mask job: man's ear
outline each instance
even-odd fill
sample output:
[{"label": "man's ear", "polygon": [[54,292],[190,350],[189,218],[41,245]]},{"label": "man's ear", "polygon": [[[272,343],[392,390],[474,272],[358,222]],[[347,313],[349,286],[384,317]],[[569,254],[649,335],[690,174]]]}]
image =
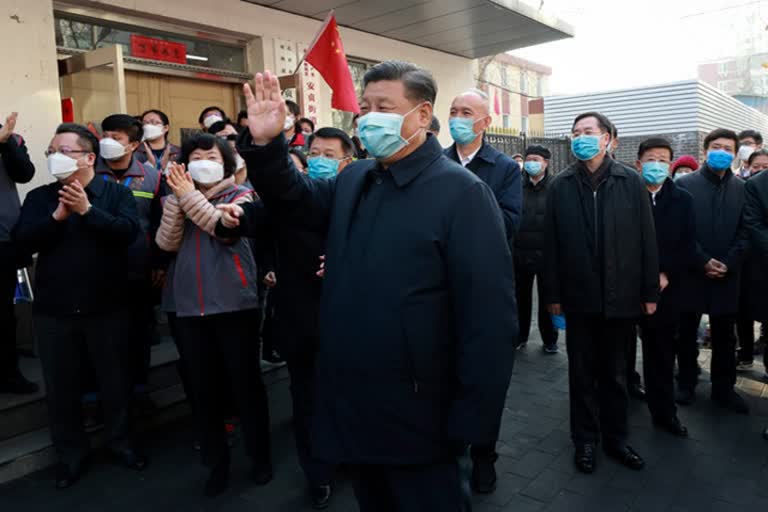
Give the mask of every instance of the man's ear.
[{"label": "man's ear", "polygon": [[433,105],[429,102],[424,102],[419,109],[420,123],[424,128],[428,128],[431,123],[433,115]]}]

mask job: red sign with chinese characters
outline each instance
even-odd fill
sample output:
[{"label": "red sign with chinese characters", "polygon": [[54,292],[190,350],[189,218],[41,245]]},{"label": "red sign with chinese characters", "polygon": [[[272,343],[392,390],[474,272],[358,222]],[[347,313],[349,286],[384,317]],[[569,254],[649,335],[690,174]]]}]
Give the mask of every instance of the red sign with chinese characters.
[{"label": "red sign with chinese characters", "polygon": [[186,44],[174,42],[133,34],[130,36],[131,50],[131,56],[140,58],[184,64],[187,64],[186,53]]},{"label": "red sign with chinese characters", "polygon": [[74,107],[73,100],[70,96],[69,98],[62,98],[61,101],[62,118],[62,122],[67,123],[74,123]]}]

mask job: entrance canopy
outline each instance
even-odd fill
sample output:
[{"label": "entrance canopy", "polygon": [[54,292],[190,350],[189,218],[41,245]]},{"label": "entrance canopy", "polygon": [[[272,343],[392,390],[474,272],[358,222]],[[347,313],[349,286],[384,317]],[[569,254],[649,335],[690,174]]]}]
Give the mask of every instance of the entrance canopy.
[{"label": "entrance canopy", "polygon": [[472,59],[493,55],[507,51],[574,36],[574,30],[572,26],[556,18],[545,14],[521,0],[340,0],[242,0],[247,2],[321,20],[325,18],[329,10],[334,9],[339,25],[428,48]]}]

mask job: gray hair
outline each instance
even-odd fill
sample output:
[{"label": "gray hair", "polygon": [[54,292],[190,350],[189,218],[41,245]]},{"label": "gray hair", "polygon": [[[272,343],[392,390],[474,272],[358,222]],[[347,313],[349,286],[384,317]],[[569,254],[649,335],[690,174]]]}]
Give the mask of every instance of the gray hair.
[{"label": "gray hair", "polygon": [[490,105],[490,98],[488,94],[484,91],[476,88],[473,88],[461,93],[461,96],[470,94],[474,95],[478,97],[482,100],[483,105],[485,108],[487,113],[490,114],[491,110]]}]

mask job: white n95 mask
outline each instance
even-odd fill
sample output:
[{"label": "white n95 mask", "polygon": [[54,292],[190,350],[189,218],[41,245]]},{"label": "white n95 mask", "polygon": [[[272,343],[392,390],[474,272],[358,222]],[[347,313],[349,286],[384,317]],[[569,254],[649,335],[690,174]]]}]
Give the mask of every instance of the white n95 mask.
[{"label": "white n95 mask", "polygon": [[211,184],[216,183],[222,180],[224,175],[224,169],[221,163],[209,160],[197,160],[189,162],[188,166],[189,172],[194,181],[201,184]]}]

